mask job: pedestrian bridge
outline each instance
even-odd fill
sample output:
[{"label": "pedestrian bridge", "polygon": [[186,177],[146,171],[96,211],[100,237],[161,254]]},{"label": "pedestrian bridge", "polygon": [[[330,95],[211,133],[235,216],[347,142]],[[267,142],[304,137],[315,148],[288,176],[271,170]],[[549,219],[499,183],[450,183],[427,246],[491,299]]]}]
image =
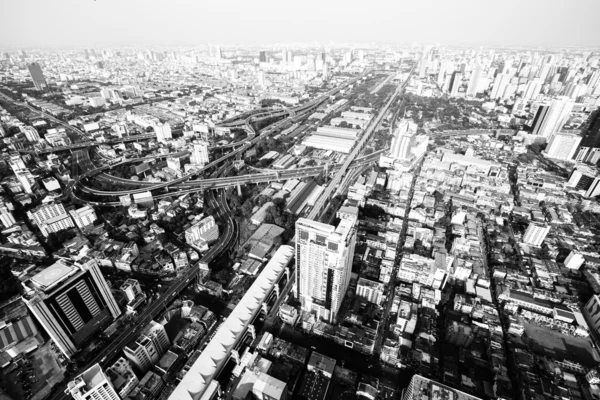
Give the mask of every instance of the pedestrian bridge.
[{"label": "pedestrian bridge", "polygon": [[229,316],[220,327],[212,339],[170,396],[168,400],[188,400],[213,399],[219,390],[219,385],[215,379],[230,359],[239,360],[239,346],[250,336],[255,337],[254,327],[252,324],[265,308],[264,304],[272,298],[275,291],[278,296],[278,281],[285,275],[289,278],[289,267],[294,254],[294,248],[282,244]]}]

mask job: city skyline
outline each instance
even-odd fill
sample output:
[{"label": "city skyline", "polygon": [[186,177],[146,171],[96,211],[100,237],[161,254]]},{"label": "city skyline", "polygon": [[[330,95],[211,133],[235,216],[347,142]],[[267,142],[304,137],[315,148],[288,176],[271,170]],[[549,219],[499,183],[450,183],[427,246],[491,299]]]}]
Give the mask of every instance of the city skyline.
[{"label": "city skyline", "polygon": [[[178,0],[167,4],[157,1],[131,1],[124,4],[111,0],[82,1],[60,0],[49,3],[35,0],[5,4],[7,15],[13,16],[0,27],[0,48],[31,47],[153,45],[197,45],[210,43],[254,45],[267,43],[345,42],[409,44],[413,42],[463,46],[468,45],[542,47],[596,47],[599,30],[592,19],[600,10],[600,3],[586,0],[565,3],[558,1],[529,1],[525,3],[510,0],[499,5],[489,6],[470,0],[447,2],[436,0],[410,3],[378,4],[360,7],[340,2],[328,3],[306,2],[292,12],[272,1],[264,1],[260,4],[245,2],[234,2],[209,4]],[[49,22],[66,24],[64,29],[50,28]]]}]

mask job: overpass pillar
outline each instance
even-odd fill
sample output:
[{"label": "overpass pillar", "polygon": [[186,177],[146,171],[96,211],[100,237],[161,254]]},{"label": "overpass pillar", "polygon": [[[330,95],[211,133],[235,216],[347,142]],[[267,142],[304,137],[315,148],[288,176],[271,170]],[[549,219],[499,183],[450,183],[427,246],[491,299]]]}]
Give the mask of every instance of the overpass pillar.
[{"label": "overpass pillar", "polygon": [[237,190],[238,196],[240,196],[241,198],[242,194],[241,186],[239,183],[237,186]]}]

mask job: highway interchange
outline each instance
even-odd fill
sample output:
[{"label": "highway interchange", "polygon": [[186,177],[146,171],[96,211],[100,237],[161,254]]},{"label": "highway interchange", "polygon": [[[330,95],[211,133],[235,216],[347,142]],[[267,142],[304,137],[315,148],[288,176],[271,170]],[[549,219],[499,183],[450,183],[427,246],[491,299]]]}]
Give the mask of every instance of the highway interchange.
[{"label": "highway interchange", "polygon": [[[256,143],[282,128],[287,123],[294,122],[341,90],[353,84],[367,75],[370,71],[360,75],[331,90],[314,100],[294,109],[272,110],[266,113],[267,117],[280,116],[286,117],[255,134],[250,121],[258,115],[252,115],[240,121],[227,122],[224,126],[241,126],[248,130],[248,139],[220,147],[231,151],[200,169],[173,181],[156,183],[134,181],[115,177],[106,173],[117,166],[133,162],[141,162],[154,156],[122,161],[114,164],[95,166],[89,157],[88,149],[98,144],[91,141],[77,144],[70,148],[54,148],[54,150],[75,150],[73,160],[78,166],[76,174],[68,184],[65,192],[74,202],[102,206],[117,206],[122,204],[118,201],[91,201],[79,197],[79,192],[102,196],[118,196],[153,191],[154,199],[211,189],[206,192],[205,200],[216,212],[215,217],[224,222],[223,230],[220,234],[219,239],[200,260],[183,271],[179,275],[158,299],[147,306],[130,325],[115,338],[98,354],[78,371],[81,372],[97,362],[105,367],[120,354],[125,346],[137,337],[141,329],[162,313],[171,302],[197,277],[201,266],[206,266],[230,248],[237,238],[237,227],[228,206],[223,188],[244,184],[303,178],[323,174],[324,166],[310,167],[279,171],[269,170],[254,174],[230,177],[213,177],[206,179],[197,179],[205,172],[220,165],[252,147]],[[358,170],[378,158],[379,153],[358,157],[373,133],[383,119],[394,100],[405,89],[405,84],[399,86],[369,125],[344,162],[331,168],[334,176],[307,217],[315,219],[319,218],[327,211],[325,206],[333,194],[345,190]],[[113,181],[131,187],[118,191],[103,191],[88,187],[85,183],[92,177]],[[26,104],[21,104],[68,128],[73,129],[83,137],[87,134]],[[285,298],[295,283],[295,274],[291,275],[276,306]],[[62,388],[51,397],[51,400],[68,399]],[[118,140],[127,141],[150,139],[143,135],[124,138]],[[157,157],[182,156],[181,152],[163,155]],[[277,308],[272,306],[268,318],[272,319]]]},{"label": "highway interchange", "polygon": [[[124,347],[138,336],[141,329],[164,311],[169,303],[180,293],[197,277],[201,266],[206,266],[221,254],[228,249],[236,236],[236,227],[227,204],[224,190],[219,190],[219,202],[215,197],[213,191],[209,191],[206,200],[216,211],[216,217],[225,221],[224,232],[220,233],[219,239],[199,261],[180,273],[180,274],[157,300],[151,303],[144,309],[139,314],[132,323],[107,345],[83,367],[79,368],[77,374],[99,362],[104,368],[121,353]],[[155,190],[164,188],[187,181],[212,167],[216,167],[237,154],[247,150],[259,140],[269,135],[286,123],[295,120],[302,112],[306,112],[321,104],[331,96],[366,76],[368,72],[350,80],[310,102],[291,112],[287,110],[288,117],[268,127],[261,133],[227,154],[205,166],[202,170],[185,176],[175,182],[150,186],[139,191]],[[68,184],[65,192],[75,200],[88,204],[96,203],[77,198],[74,194],[76,186],[84,179],[110,169],[118,164],[96,167],[89,158],[89,153],[78,147],[74,155],[74,161],[78,166],[78,174]],[[87,136],[83,132],[28,105],[21,104],[70,129],[73,129],[82,136]],[[60,389],[49,398],[53,400],[68,399],[69,395],[64,392],[66,386],[62,383]],[[289,292],[294,280],[292,277],[283,292]],[[96,144],[92,142],[86,142],[87,148]],[[316,170],[322,171],[323,167],[318,167],[312,170],[316,174]],[[296,174],[308,174],[308,171],[296,172]],[[165,197],[174,194],[166,192]],[[200,189],[194,188],[190,191],[197,191]],[[248,126],[248,119],[243,124]],[[183,190],[177,194],[184,194]],[[256,174],[267,175],[272,173]]]}]

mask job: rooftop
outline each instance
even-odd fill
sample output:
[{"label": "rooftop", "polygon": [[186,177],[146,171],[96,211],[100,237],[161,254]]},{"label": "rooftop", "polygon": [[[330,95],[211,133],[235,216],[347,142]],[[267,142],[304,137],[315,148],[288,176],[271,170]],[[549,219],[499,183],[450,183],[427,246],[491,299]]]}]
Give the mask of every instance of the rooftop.
[{"label": "rooftop", "polygon": [[55,263],[32,277],[31,280],[36,287],[43,290],[47,290],[64,280],[68,277],[76,273],[79,270],[76,268],[65,264],[60,260]]}]

